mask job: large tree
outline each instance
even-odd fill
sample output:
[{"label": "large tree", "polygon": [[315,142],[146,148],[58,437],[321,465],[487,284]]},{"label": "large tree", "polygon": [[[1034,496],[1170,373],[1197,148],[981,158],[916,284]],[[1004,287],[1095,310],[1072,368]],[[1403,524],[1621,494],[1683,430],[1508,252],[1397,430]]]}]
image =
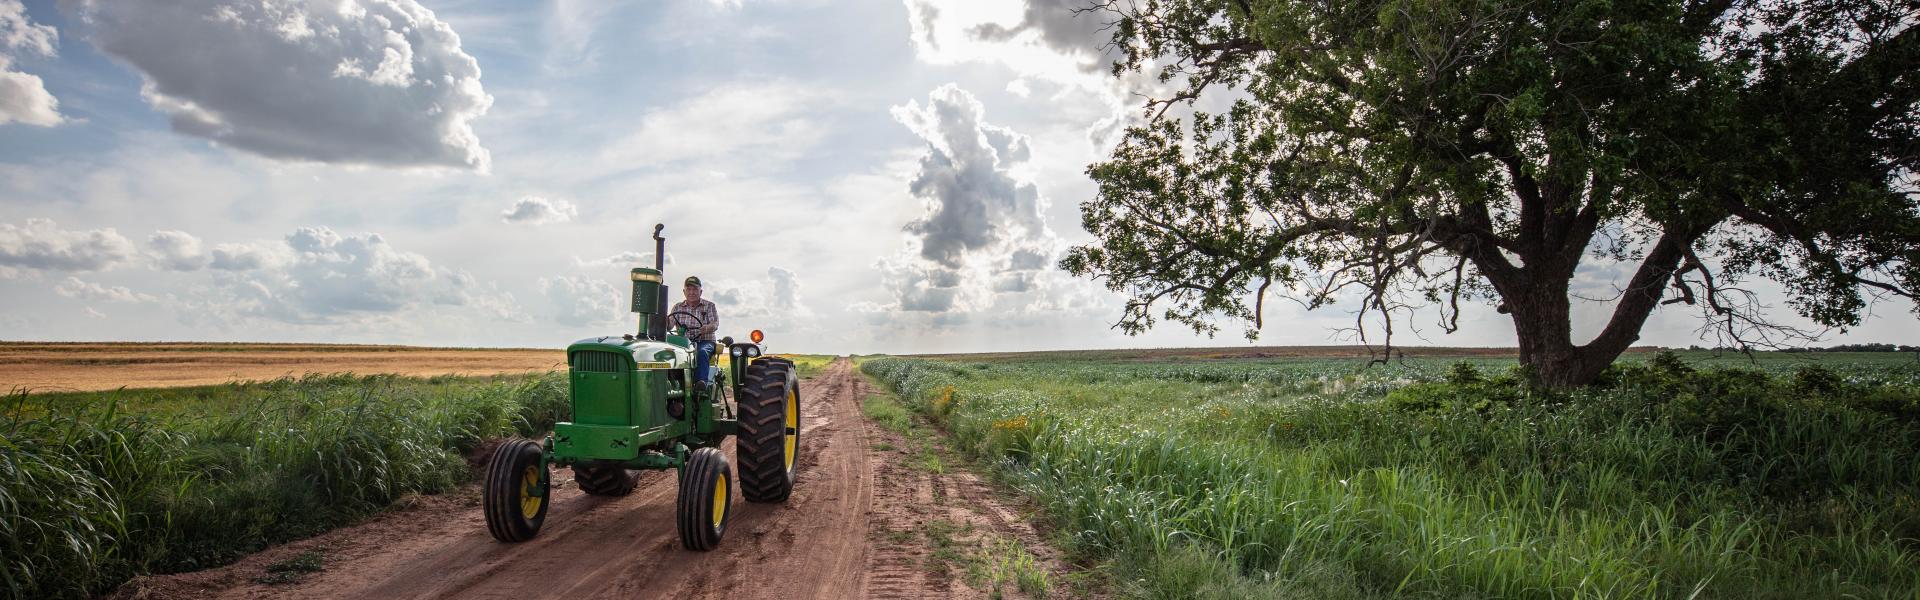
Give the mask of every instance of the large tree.
[{"label": "large tree", "polygon": [[[1586,384],[1637,340],[1652,310],[1680,302],[1699,308],[1710,331],[1737,345],[1759,344],[1795,330],[1770,320],[1744,283],[1760,277],[1779,283],[1796,312],[1827,327],[1857,326],[1871,296],[1913,298],[1920,281],[1920,197],[1916,195],[1920,93],[1920,1],[1572,0],[1111,0],[1088,12],[1111,20],[1115,72],[1156,74],[1168,93],[1147,98],[1142,124],[1129,129],[1109,160],[1088,167],[1098,194],[1082,205],[1084,225],[1098,241],[1071,249],[1061,266],[1131,296],[1117,327],[1135,334],[1165,318],[1211,334],[1219,317],[1246,321],[1256,336],[1268,296],[1287,296],[1311,307],[1357,301],[1362,335],[1387,335],[1419,306],[1436,307],[1444,330],[1456,330],[1461,302],[1487,301],[1514,319],[1521,360],[1544,385]],[[1571,298],[1570,285],[1584,264],[1595,273],[1618,269],[1625,281],[1609,298]],[[1570,309],[1583,300],[1611,303],[1611,318],[1583,345],[1573,339]]]}]

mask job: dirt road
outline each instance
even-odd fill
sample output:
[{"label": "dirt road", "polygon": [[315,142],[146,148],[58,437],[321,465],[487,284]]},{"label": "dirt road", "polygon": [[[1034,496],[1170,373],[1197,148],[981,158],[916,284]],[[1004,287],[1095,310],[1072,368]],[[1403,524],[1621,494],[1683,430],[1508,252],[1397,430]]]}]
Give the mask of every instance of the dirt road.
[{"label": "dirt road", "polygon": [[[155,598],[916,598],[985,597],[992,586],[1019,597],[1011,583],[991,582],[992,549],[1017,548],[1033,557],[1039,569],[1058,578],[1070,572],[1011,505],[973,475],[949,469],[924,469],[905,464],[914,443],[863,418],[859,403],[875,390],[844,358],[802,384],[804,424],[800,472],[792,497],[785,504],[765,505],[734,501],[731,526],[720,548],[704,554],[681,549],[673,520],[675,482],[673,472],[646,472],[631,495],[614,499],[581,494],[568,471],[555,470],[555,495],[543,531],[532,541],[514,544],[497,543],[486,534],[475,489],[417,500],[410,506],[359,525],[261,552],[226,568],[134,580],[115,594],[124,597]],[[270,566],[307,553],[320,554],[323,569],[291,584],[261,584]]]}]

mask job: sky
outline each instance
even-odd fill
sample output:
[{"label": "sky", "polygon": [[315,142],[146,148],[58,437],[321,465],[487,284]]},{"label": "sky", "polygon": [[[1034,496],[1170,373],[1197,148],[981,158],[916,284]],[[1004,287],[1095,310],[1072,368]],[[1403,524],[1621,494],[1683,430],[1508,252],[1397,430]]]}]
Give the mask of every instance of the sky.
[{"label": "sky", "polygon": [[[652,225],[666,224],[668,280],[698,274],[721,312],[723,334],[764,329],[773,352],[944,352],[1249,345],[1234,322],[1213,339],[1170,324],[1136,337],[1112,329],[1125,298],[1055,266],[1068,247],[1093,241],[1080,225],[1079,204],[1095,191],[1084,170],[1105,155],[1158,82],[1108,73],[1099,16],[1074,13],[1071,0],[556,0],[175,0],[0,0],[0,305],[0,339],[393,343],[444,346],[556,347],[583,337],[631,331],[626,270],[652,263]],[[1350,305],[1308,310],[1270,301],[1259,345],[1352,344]],[[1439,332],[1436,315],[1416,315],[1398,344],[1510,347],[1513,324],[1488,306],[1471,306],[1453,335]],[[1880,302],[1862,326],[1822,341],[1915,343],[1920,327],[1906,303]],[[1698,316],[1684,307],[1656,312],[1640,343],[1675,347],[1700,343]],[[1575,290],[1601,297],[1625,278],[1619,266],[1583,268]],[[1596,333],[1610,307],[1593,301],[1576,308],[1576,337]],[[1777,316],[1794,321],[1782,297],[1759,288]]]}]

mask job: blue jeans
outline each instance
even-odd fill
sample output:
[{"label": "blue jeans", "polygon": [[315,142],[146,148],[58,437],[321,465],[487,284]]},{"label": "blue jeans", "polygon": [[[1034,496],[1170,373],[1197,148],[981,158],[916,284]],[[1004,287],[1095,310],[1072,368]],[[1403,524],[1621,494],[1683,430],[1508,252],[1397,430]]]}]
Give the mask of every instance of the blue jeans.
[{"label": "blue jeans", "polygon": [[713,369],[710,365],[711,358],[716,348],[716,343],[712,341],[698,341],[696,345],[696,366],[695,376],[697,381],[712,381],[712,373]]}]

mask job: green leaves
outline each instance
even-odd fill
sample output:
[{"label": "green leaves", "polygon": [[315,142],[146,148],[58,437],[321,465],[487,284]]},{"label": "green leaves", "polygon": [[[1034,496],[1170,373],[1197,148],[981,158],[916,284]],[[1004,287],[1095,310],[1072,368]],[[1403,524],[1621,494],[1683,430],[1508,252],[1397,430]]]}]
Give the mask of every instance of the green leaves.
[{"label": "green leaves", "polygon": [[[1130,129],[1108,159],[1087,169],[1099,192],[1082,206],[1083,223],[1098,242],[1072,249],[1061,266],[1132,297],[1116,326],[1135,334],[1167,319],[1212,335],[1219,317],[1245,322],[1255,338],[1268,293],[1291,297],[1311,307],[1349,301],[1388,325],[1430,303],[1456,314],[1458,298],[1500,300],[1512,310],[1526,359],[1554,383],[1582,383],[1637,338],[1637,330],[1673,286],[1735,345],[1774,342],[1779,332],[1740,291],[1742,278],[1758,275],[1783,283],[1800,314],[1826,325],[1857,324],[1865,292],[1913,297],[1920,284],[1920,202],[1913,177],[1920,160],[1920,32],[1912,31],[1912,1],[1854,0],[1762,4],[1632,0],[1526,3],[1507,0],[1397,0],[1368,4],[1300,2],[1249,3],[1170,0],[1118,7],[1113,42],[1126,53],[1115,72],[1153,68],[1179,92],[1146,102],[1147,123]],[[1642,261],[1605,331],[1590,344],[1575,347],[1563,299],[1584,255],[1597,248],[1605,255]],[[1239,97],[1224,114],[1169,112],[1215,94]]]}]

